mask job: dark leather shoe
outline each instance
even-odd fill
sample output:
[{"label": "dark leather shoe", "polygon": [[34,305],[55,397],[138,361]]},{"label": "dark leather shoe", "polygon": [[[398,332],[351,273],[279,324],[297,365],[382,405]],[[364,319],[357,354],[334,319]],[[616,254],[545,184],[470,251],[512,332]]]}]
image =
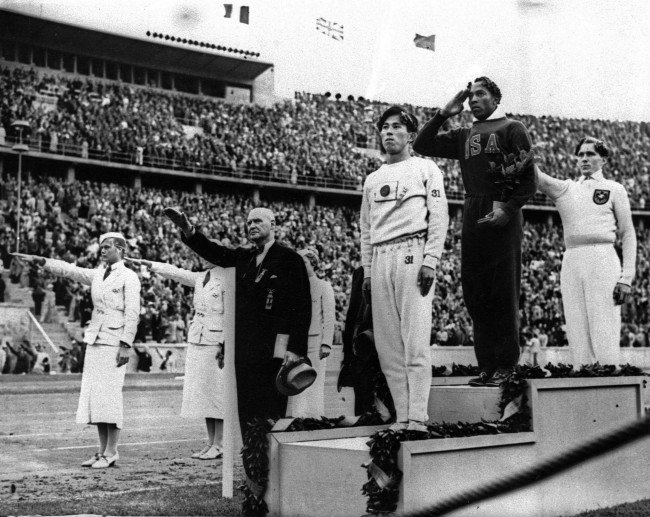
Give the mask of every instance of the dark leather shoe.
[{"label": "dark leather shoe", "polygon": [[468,382],[468,385],[476,387],[485,387],[488,381],[491,377],[491,376],[487,371],[484,371],[480,372],[478,377],[470,379]]},{"label": "dark leather shoe", "polygon": [[500,387],[508,378],[513,371],[512,367],[511,369],[504,368],[498,368],[490,378],[485,384],[486,386],[491,387]]}]

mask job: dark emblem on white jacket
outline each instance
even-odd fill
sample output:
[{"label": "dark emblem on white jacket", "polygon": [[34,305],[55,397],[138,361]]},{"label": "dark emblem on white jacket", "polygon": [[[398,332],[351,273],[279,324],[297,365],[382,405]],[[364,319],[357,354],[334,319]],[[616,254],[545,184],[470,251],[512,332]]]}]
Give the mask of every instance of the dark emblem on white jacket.
[{"label": "dark emblem on white jacket", "polygon": [[610,195],[610,190],[596,189],[593,195],[593,199],[594,203],[598,205],[602,205],[606,203],[609,199]]}]

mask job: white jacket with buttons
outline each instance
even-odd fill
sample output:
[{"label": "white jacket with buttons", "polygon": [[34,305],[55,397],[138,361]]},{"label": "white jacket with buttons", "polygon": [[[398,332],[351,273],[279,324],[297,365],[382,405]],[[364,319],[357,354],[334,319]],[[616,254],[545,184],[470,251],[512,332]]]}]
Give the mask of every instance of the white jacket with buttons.
[{"label": "white jacket with buttons", "polygon": [[[189,271],[166,263],[152,262],[151,271],[164,277],[194,288],[193,304],[195,312],[188,331],[188,342],[199,345],[216,345],[224,343],[223,326],[224,304],[223,277],[223,268],[217,266],[207,271],[195,272]],[[210,278],[206,285],[202,285],[208,271],[210,274]]]},{"label": "white jacket with buttons", "polygon": [[88,345],[93,343],[119,346],[120,340],[132,346],[136,334],[140,311],[140,293],[141,285],[137,274],[126,267],[122,261],[114,263],[110,275],[104,280],[106,267],[102,266],[95,269],[83,268],[57,259],[47,259],[44,268],[55,275],[91,286],[91,294],[94,307],[89,325],[85,330],[84,340]]},{"label": "white jacket with buttons", "polygon": [[320,279],[314,275],[310,279],[310,288],[312,304],[312,317],[309,329],[309,336],[320,336],[320,343],[317,345],[325,344],[331,347],[332,345],[335,322],[335,298],[333,289],[331,284],[327,281]]}]

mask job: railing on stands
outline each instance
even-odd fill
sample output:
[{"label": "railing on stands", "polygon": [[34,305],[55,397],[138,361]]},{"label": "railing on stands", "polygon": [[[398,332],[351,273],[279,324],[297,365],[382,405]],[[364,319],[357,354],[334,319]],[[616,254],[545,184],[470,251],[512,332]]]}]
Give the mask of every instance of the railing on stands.
[{"label": "railing on stands", "polygon": [[31,311],[27,310],[27,312],[29,319],[29,327],[28,338],[30,343],[34,343],[34,334],[40,335],[47,345],[49,346],[55,357],[59,355],[59,349],[51,340]]},{"label": "railing on stands", "polygon": [[59,366],[60,352],[58,347],[53,343],[36,318],[30,310],[25,310],[28,317],[28,331],[25,337],[27,338],[32,345],[39,344],[43,347],[43,352],[45,352],[49,358],[50,367],[52,372],[59,371]]},{"label": "railing on stands", "polygon": [[[135,151],[131,153],[112,151],[100,151],[92,149],[84,149],[78,145],[69,143],[64,140],[58,142],[56,150],[40,142],[33,134],[28,143],[30,150],[46,154],[68,156],[78,159],[86,159],[153,169],[160,169],[233,179],[267,182],[304,187],[313,187],[362,192],[362,183],[360,179],[344,178],[314,177],[299,175],[293,178],[290,174],[273,171],[267,171],[256,169],[234,169],[218,165],[203,165],[197,162],[144,155],[140,158]],[[549,207],[554,205],[546,196],[538,192],[527,205]],[[456,201],[465,199],[463,192],[449,189],[446,193],[448,199]],[[632,210],[647,213],[646,209],[632,205]],[[9,147],[16,142],[12,137],[7,137],[6,142]]]},{"label": "railing on stands", "polygon": [[[265,171],[253,169],[235,169],[216,165],[204,166],[200,164],[180,160],[143,155],[142,160],[136,159],[136,153],[113,152],[92,150],[83,150],[81,146],[59,141],[56,151],[51,149],[48,145],[43,145],[33,136],[28,143],[30,150],[46,154],[68,156],[78,159],[89,159],[118,164],[127,164],[132,166],[192,173],[225,178],[269,182],[306,187],[317,187],[360,192],[363,184],[357,179],[299,176],[293,179],[289,174],[273,171]],[[548,200],[542,194],[536,194],[534,205],[550,206]],[[446,196],[452,200],[461,200],[465,197],[462,192],[454,191],[447,191]],[[12,146],[13,140],[8,137],[7,144]]]},{"label": "railing on stands", "polygon": [[[181,160],[143,154],[141,160],[135,150],[129,153],[118,151],[99,151],[95,149],[85,149],[81,146],[67,142],[63,139],[58,142],[56,150],[51,148],[49,144],[39,142],[38,137],[32,136],[28,142],[29,150],[37,152],[54,155],[70,156],[79,159],[86,159],[97,160],[111,163],[132,165],[138,167],[158,168],[176,171],[258,181],[270,181],[282,184],[330,188],[344,190],[361,190],[360,180],[349,178],[311,177],[302,175],[292,178],[290,174],[273,171],[269,171],[250,169],[239,169],[234,170],[230,167],[226,167],[218,165],[207,165],[187,160]],[[8,146],[14,145],[14,140],[7,136],[6,141]]]}]

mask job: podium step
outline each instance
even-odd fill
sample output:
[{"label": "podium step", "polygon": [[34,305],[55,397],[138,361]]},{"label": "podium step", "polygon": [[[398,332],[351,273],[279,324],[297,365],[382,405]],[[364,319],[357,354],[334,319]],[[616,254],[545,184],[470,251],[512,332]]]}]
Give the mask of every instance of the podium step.
[{"label": "podium step", "polygon": [[476,387],[465,385],[449,385],[447,386],[432,386],[430,391],[428,407],[429,422],[445,422],[454,423],[459,421],[464,422],[477,422],[482,419],[489,420],[496,420],[500,418],[498,406],[501,395],[500,387]]},{"label": "podium step", "polygon": [[[470,489],[500,480],[504,475],[532,468],[540,462],[564,453],[587,440],[619,428],[623,424],[642,418],[646,378],[628,377],[533,379],[528,381],[527,395],[533,419],[533,431],[440,439],[403,441],[397,457],[398,467],[403,473],[399,486],[398,514],[414,512]],[[269,433],[269,483],[265,498],[269,508],[269,517],[304,515],[316,517],[342,517],[365,514],[367,500],[360,491],[367,478],[367,471],[361,465],[369,460],[368,436],[387,426],[344,428],[297,432]],[[454,516],[480,517],[488,515],[550,517],[575,514],[598,507],[609,506],[648,497],[647,460],[650,455],[650,440],[639,440],[622,448],[586,462],[547,480],[455,511]],[[460,385],[456,386],[431,386],[430,420],[453,422],[460,421],[475,422],[481,418],[496,419],[500,388],[481,388]]]}]

